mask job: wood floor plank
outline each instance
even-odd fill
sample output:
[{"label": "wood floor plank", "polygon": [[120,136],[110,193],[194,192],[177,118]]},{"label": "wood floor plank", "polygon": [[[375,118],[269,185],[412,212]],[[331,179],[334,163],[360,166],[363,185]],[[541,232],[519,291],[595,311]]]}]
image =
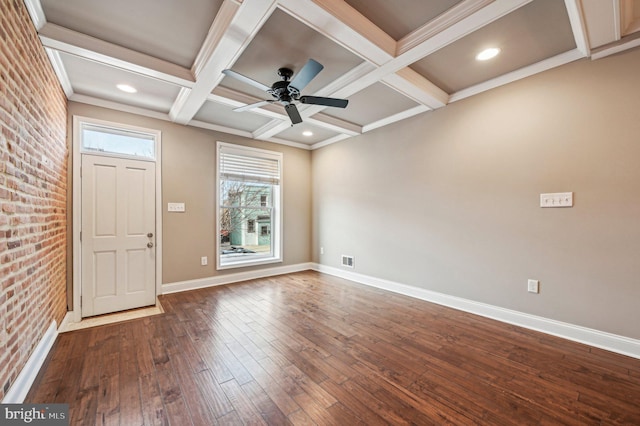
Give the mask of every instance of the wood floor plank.
[{"label": "wood floor plank", "polygon": [[267,424],[262,418],[258,409],[244,392],[238,383],[233,379],[221,384],[221,386],[234,408],[236,412],[244,424],[249,425],[265,425]]},{"label": "wood floor plank", "polygon": [[212,411],[207,403],[207,396],[202,394],[199,386],[195,378],[193,369],[188,360],[190,353],[181,351],[182,347],[178,339],[174,337],[168,344],[169,361],[173,370],[174,375],[180,387],[181,394],[185,396],[184,401],[188,408],[192,420],[194,424],[199,424],[216,425],[216,413]]},{"label": "wood floor plank", "polygon": [[309,271],[160,296],[164,314],[59,335],[25,402],[70,403],[70,424],[171,425],[333,425],[475,424],[486,425],[640,425],[640,360],[592,347],[315,272]]},{"label": "wood floor plank", "polygon": [[136,346],[132,327],[120,327],[120,334],[119,363],[118,370],[119,378],[120,420],[121,424],[141,425],[143,421],[139,385],[137,380],[139,373],[136,355]]},{"label": "wood floor plank", "polygon": [[[346,389],[341,384],[337,384],[331,380],[326,380],[320,384],[326,391],[332,395],[345,406],[349,408],[357,417],[366,424],[372,426],[388,424],[385,420],[369,408],[369,405],[362,402],[351,392]],[[366,396],[365,399],[369,399]]]},{"label": "wood floor plank", "polygon": [[169,420],[168,420],[162,399],[160,388],[155,374],[147,374],[149,375],[139,376],[138,378],[140,393],[140,397],[143,402],[141,406],[144,425],[165,425],[169,424]]},{"label": "wood floor plank", "polygon": [[196,374],[194,377],[199,390],[204,397],[207,405],[210,411],[213,412],[214,416],[219,419],[232,412],[233,411],[233,407],[223,390],[217,382],[214,376],[209,370],[205,370]]},{"label": "wood floor plank", "polygon": [[291,424],[291,423],[287,417],[278,407],[259,384],[255,381],[251,381],[241,386],[244,393],[255,406],[266,423],[270,425],[281,425],[285,426]]}]

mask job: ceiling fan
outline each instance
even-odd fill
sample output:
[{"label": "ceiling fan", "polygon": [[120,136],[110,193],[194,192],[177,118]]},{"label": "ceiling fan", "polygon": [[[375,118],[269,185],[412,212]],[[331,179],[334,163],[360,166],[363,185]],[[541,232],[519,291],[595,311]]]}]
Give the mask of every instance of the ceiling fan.
[{"label": "ceiling fan", "polygon": [[234,111],[244,111],[259,107],[271,103],[279,103],[283,105],[293,125],[303,121],[296,106],[296,103],[319,105],[333,107],[344,108],[348,105],[348,100],[342,99],[312,96],[302,96],[301,92],[309,83],[314,78],[315,78],[324,67],[320,63],[310,58],[303,67],[295,76],[291,81],[294,72],[288,68],[280,68],[277,73],[282,79],[273,83],[271,87],[265,85],[230,69],[226,69],[222,71],[225,76],[228,76],[251,85],[272,95],[274,99],[266,100],[236,108]]}]

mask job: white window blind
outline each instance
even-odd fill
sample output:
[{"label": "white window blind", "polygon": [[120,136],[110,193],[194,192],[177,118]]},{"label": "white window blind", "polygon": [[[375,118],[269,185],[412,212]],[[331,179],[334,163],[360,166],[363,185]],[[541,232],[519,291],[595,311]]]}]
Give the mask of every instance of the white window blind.
[{"label": "white window blind", "polygon": [[280,177],[280,162],[278,159],[270,158],[258,152],[254,153],[248,152],[241,154],[230,152],[222,148],[220,152],[219,172],[220,178],[226,180],[245,181],[260,182],[279,185]]}]

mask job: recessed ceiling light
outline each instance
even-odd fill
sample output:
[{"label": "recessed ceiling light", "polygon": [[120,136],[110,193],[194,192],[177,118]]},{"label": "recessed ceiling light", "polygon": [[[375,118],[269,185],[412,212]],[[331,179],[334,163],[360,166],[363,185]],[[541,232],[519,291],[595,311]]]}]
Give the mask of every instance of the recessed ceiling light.
[{"label": "recessed ceiling light", "polygon": [[313,132],[309,130],[303,131],[302,135],[309,137],[313,135]]},{"label": "recessed ceiling light", "polygon": [[118,84],[116,87],[120,90],[129,93],[135,93],[138,91],[133,86],[126,84]]},{"label": "recessed ceiling light", "polygon": [[479,61],[483,61],[491,59],[498,55],[500,53],[501,49],[497,48],[489,48],[482,51],[476,55],[475,59]]}]

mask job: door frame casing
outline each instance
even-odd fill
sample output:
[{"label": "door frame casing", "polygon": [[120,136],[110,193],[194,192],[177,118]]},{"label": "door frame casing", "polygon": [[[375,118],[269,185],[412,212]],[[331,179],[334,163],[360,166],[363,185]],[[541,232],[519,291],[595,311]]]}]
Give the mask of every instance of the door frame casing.
[{"label": "door frame casing", "polygon": [[72,244],[73,268],[72,275],[73,309],[69,312],[71,322],[80,322],[82,318],[81,309],[81,299],[82,291],[81,287],[82,269],[81,245],[80,236],[82,222],[81,207],[81,167],[80,132],[82,123],[87,123],[153,134],[156,138],[155,179],[155,250],[155,292],[157,305],[157,296],[161,294],[162,288],[162,192],[161,167],[162,163],[161,150],[161,134],[160,130],[140,127],[78,115],[73,115],[72,149]]}]

